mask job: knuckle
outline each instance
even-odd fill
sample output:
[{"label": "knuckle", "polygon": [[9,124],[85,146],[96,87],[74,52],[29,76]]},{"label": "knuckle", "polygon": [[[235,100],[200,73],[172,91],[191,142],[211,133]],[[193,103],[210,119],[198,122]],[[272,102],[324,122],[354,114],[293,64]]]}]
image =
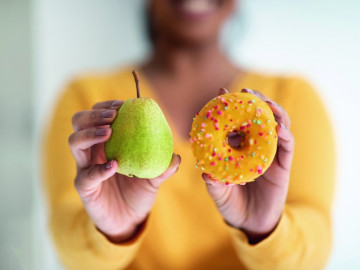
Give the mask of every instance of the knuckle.
[{"label": "knuckle", "polygon": [[163,181],[163,179],[157,178],[155,179],[150,180],[152,181],[145,181],[145,187],[148,191],[152,193],[156,193],[160,186]]},{"label": "knuckle", "polygon": [[94,121],[96,119],[97,115],[96,110],[95,112],[94,110],[90,112],[89,117],[90,121]]},{"label": "knuckle", "polygon": [[79,176],[77,176],[74,181],[74,186],[77,191],[81,190],[80,189],[80,181]]},{"label": "knuckle", "polygon": [[76,177],[75,182],[74,180],[74,185],[75,189],[79,195],[80,197],[80,198],[84,199],[86,196],[88,192],[86,191],[85,186],[84,180],[85,180],[84,178]]},{"label": "knuckle", "polygon": [[95,103],[92,107],[92,109],[95,109],[102,103],[98,102],[100,103]]},{"label": "knuckle", "polygon": [[77,123],[78,121],[78,120],[80,117],[82,113],[83,112],[79,112],[75,113],[72,117],[72,123],[74,127]]},{"label": "knuckle", "polygon": [[76,133],[72,133],[68,138],[68,144],[71,146],[74,144],[75,134]]},{"label": "knuckle", "polygon": [[87,129],[89,130],[86,130],[84,135],[85,139],[90,139],[94,137],[94,131],[91,129]]},{"label": "knuckle", "polygon": [[88,176],[90,180],[95,180],[98,174],[98,168],[96,167],[91,167],[93,168],[89,169]]},{"label": "knuckle", "polygon": [[84,187],[84,171],[81,170],[80,172],[79,170],[75,178],[74,182],[74,186],[78,193],[80,194]]}]

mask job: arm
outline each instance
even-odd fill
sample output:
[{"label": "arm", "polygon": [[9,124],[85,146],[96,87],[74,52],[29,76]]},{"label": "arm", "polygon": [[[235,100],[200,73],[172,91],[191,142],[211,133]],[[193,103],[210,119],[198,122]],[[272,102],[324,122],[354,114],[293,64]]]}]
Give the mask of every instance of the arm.
[{"label": "arm", "polygon": [[[247,268],[252,269],[320,269],[324,267],[330,251],[331,239],[330,210],[333,197],[334,181],[335,174],[334,169],[334,145],[331,127],[323,106],[320,100],[308,84],[299,80],[291,80],[284,88],[291,88],[292,98],[290,102],[284,102],[285,107],[289,114],[292,124],[290,129],[294,135],[296,147],[290,172],[288,193],[284,204],[278,199],[278,205],[284,208],[275,226],[265,226],[269,229],[255,235],[255,240],[250,230],[259,231],[256,225],[244,227],[244,223],[235,224],[239,219],[230,220],[234,215],[225,216],[223,212],[224,218],[233,226],[229,228],[238,257]],[[248,209],[249,216],[259,212],[262,201],[258,201],[254,209]],[[264,214],[254,224],[268,224],[268,214]],[[271,181],[271,177],[277,184],[287,182],[280,180],[279,176],[272,178],[267,172],[266,178]],[[275,194],[273,190],[266,188],[266,194]],[[276,196],[264,204],[268,206],[270,202],[280,197]],[[265,213],[272,209],[278,209],[274,203],[274,207],[270,207]],[[266,180],[261,178],[258,183],[260,188],[260,181]],[[284,185],[283,192],[287,190]]]},{"label": "arm", "polygon": [[244,233],[235,229],[230,229],[239,258],[250,268],[259,269],[319,269],[324,268],[331,249],[331,208],[335,178],[335,164],[334,141],[331,126],[323,105],[316,93],[308,84],[301,80],[291,80],[286,87],[292,88],[295,92],[292,102],[287,107],[292,124],[291,130],[295,138],[295,149],[290,178],[290,184],[287,198],[283,213],[278,225],[269,237],[255,245],[250,245]]},{"label": "arm", "polygon": [[44,175],[46,191],[50,202],[49,208],[50,222],[50,228],[60,259],[65,266],[70,269],[108,269],[121,268],[129,264],[139,247],[143,233],[139,233],[132,241],[121,245],[117,245],[109,242],[105,236],[97,230],[94,224],[87,214],[79,197],[74,187],[74,180],[76,173],[76,166],[69,147],[68,146],[68,137],[73,132],[71,124],[71,118],[77,111],[86,110],[91,106],[81,95],[79,83],[72,83],[62,96],[55,110],[46,134],[44,153]]},{"label": "arm", "polygon": [[117,109],[121,106],[121,102],[108,101],[95,104],[91,110],[87,110],[92,102],[84,99],[93,95],[88,91],[83,94],[79,91],[90,89],[76,82],[63,95],[57,107],[46,138],[45,157],[45,173],[46,185],[50,200],[51,228],[60,257],[64,265],[70,269],[117,269],[126,267],[134,258],[143,238],[146,219],[155,199],[157,190],[161,183],[175,173],[181,159],[175,153],[168,169],[161,175],[153,179],[129,179],[125,176],[115,173],[117,169],[117,161],[106,162],[103,143],[108,140],[111,134],[110,125],[115,118]]}]

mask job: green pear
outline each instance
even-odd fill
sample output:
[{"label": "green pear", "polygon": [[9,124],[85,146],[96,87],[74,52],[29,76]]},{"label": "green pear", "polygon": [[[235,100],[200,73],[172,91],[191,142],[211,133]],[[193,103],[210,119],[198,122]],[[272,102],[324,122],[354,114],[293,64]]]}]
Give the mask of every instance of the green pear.
[{"label": "green pear", "polygon": [[171,161],[173,152],[173,139],[171,131],[165,117],[157,103],[150,98],[140,98],[140,93],[138,85],[138,76],[136,72],[133,72],[137,87],[138,98],[125,101],[119,110],[117,116],[111,126],[112,130],[111,138],[105,144],[105,153],[107,160],[117,160],[119,166],[117,172],[126,176],[142,178],[154,178],[162,174],[168,167]]}]

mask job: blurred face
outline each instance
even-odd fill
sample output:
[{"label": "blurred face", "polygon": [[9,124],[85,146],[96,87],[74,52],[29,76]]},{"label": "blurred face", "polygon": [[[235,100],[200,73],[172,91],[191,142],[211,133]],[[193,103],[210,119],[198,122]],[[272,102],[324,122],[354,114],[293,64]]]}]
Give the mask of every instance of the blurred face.
[{"label": "blurred face", "polygon": [[223,22],[231,15],[234,10],[234,4],[235,0],[150,0],[149,10],[151,20],[154,26],[155,38],[160,35],[180,44],[196,45],[200,45],[217,39]]}]

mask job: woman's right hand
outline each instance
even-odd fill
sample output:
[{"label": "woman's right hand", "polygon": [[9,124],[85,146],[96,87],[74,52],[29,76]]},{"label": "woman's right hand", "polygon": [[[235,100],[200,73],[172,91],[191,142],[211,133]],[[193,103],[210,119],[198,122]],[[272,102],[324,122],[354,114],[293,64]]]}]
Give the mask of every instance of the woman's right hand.
[{"label": "woman's right hand", "polygon": [[175,174],[180,164],[181,160],[179,155],[173,154],[171,162],[168,168],[163,174],[156,178],[152,179],[145,179],[131,178],[116,173],[118,166],[116,160],[107,162],[104,151],[104,143],[111,137],[111,130],[110,125],[117,115],[117,111],[121,106],[123,102],[113,100],[95,104],[91,110],[87,111],[81,111],[75,114],[72,119],[72,123],[74,131],[69,138],[69,144],[77,165],[77,174],[75,180],[75,187],[81,199],[88,214],[98,229],[111,241],[117,243],[123,242],[130,239],[136,233],[137,229],[146,219],[151,209],[156,197],[157,191],[163,181]]}]

